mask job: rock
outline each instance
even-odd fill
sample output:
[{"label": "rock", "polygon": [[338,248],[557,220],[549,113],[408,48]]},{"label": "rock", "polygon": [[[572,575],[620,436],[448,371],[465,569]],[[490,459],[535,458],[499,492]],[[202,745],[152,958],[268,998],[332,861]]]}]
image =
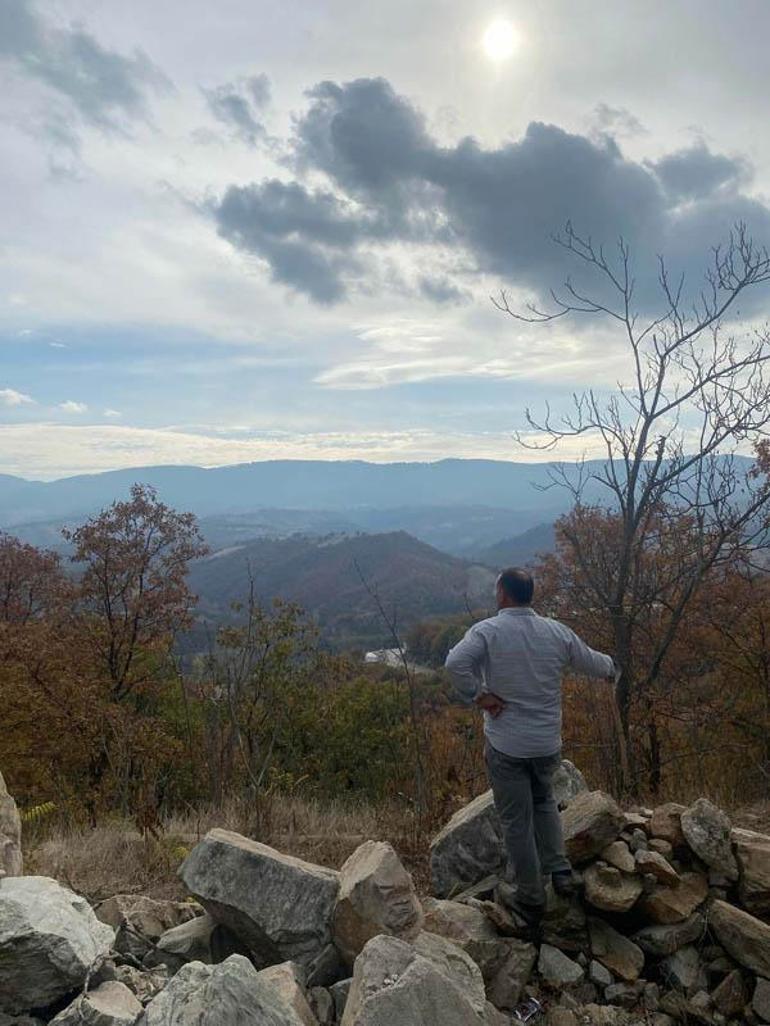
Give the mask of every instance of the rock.
[{"label": "rock", "polygon": [[689,997],[706,985],[705,975],[702,969],[698,950],[694,947],[688,945],[663,959],[661,966],[661,970],[664,980],[670,985],[683,992]]},{"label": "rock", "polygon": [[582,967],[563,953],[559,949],[546,944],[541,944],[538,960],[538,972],[545,983],[554,989],[559,989],[576,983],[583,979],[584,971]]},{"label": "rock", "polygon": [[426,931],[442,936],[459,945],[479,967],[486,982],[492,979],[508,952],[509,939],[500,936],[488,917],[479,908],[449,900],[429,898],[424,901],[424,927]]},{"label": "rock", "polygon": [[602,919],[589,919],[589,931],[592,956],[625,982],[635,982],[640,975],[644,964],[644,955],[640,947],[621,934]]},{"label": "rock", "polygon": [[669,924],[684,921],[704,902],[708,894],[707,879],[701,874],[692,872],[682,874],[678,883],[674,887],[659,885],[649,894],[645,895],[639,904],[640,912],[654,923]]},{"label": "rock", "polygon": [[761,977],[757,979],[751,1003],[752,1010],[756,1013],[763,1022],[770,1023],[770,981]]},{"label": "rock", "polygon": [[114,946],[115,950],[141,960],[150,952],[163,933],[172,928],[195,919],[200,908],[192,903],[153,899],[144,895],[118,894],[98,904],[94,910],[98,919],[116,930]]},{"label": "rock", "polygon": [[716,901],[710,904],[708,921],[710,930],[719,942],[735,961],[762,977],[770,978],[770,926],[749,914],[723,901]]},{"label": "rock", "polygon": [[631,1008],[638,1003],[639,995],[635,987],[626,983],[615,983],[605,988],[604,993],[604,997],[608,1004]]},{"label": "rock", "polygon": [[644,851],[648,850],[649,845],[647,836],[644,830],[640,828],[635,828],[631,833],[630,839],[628,842],[631,852],[635,854],[640,851]]},{"label": "rock", "polygon": [[638,876],[631,876],[612,866],[611,872],[603,872],[600,866],[593,864],[586,868],[583,875],[586,900],[596,908],[606,911],[619,913],[627,911],[633,906],[642,893],[643,889],[642,882]]},{"label": "rock", "polygon": [[308,987],[322,986],[328,987],[345,977],[348,971],[335,945],[330,943],[319,951],[306,968],[306,983]]},{"label": "rock", "polygon": [[653,837],[648,840],[648,846],[649,850],[656,852],[668,859],[673,854],[673,848],[670,842],[661,838]]},{"label": "rock", "polygon": [[667,860],[659,853],[653,850],[638,850],[635,855],[636,866],[639,872],[644,875],[648,874],[654,876],[656,880],[665,885],[674,886],[680,882],[680,876]]},{"label": "rock", "polygon": [[620,870],[626,873],[634,873],[636,868],[635,860],[629,849],[628,844],[622,840],[618,840],[613,842],[601,851],[600,855],[601,859]]},{"label": "rock", "polygon": [[487,876],[504,874],[506,860],[500,825],[495,809],[491,789],[455,813],[433,840],[430,847],[430,861],[432,892],[439,897],[450,897]]},{"label": "rock", "polygon": [[339,885],[339,873],[283,854],[265,845],[225,830],[214,829],[194,848],[180,868],[179,874],[189,891],[198,898],[212,917],[226,926],[249,948],[258,964],[263,965],[289,960],[307,964],[331,941],[331,922]]},{"label": "rock", "polygon": [[352,978],[339,981],[331,986],[329,990],[334,1002],[335,1012],[335,1018],[337,1021],[341,1020],[343,1015],[352,982]]},{"label": "rock", "polygon": [[578,1026],[578,1021],[575,1014],[572,1010],[557,1006],[548,1010],[545,1022],[546,1026]]},{"label": "rock", "polygon": [[587,861],[597,855],[608,845],[616,840],[622,829],[624,820],[623,814],[613,799],[600,791],[581,793],[571,802],[562,814],[562,823],[567,854],[571,861],[576,864]]},{"label": "rock", "polygon": [[688,845],[701,861],[733,882],[739,878],[738,867],[731,845],[731,823],[726,814],[705,798],[699,798],[692,806],[681,813],[680,821],[683,834]]},{"label": "rock", "polygon": [[89,968],[110,951],[115,931],[98,920],[85,900],[46,877],[29,876],[0,878],[0,1010],[12,1014],[46,1006],[82,986]]},{"label": "rock", "polygon": [[685,806],[674,803],[667,803],[654,809],[645,829],[649,837],[663,839],[675,848],[686,844],[681,824],[681,814],[686,810]]},{"label": "rock", "polygon": [[614,981],[613,976],[607,968],[595,959],[591,959],[588,968],[588,976],[591,981],[601,988],[609,987]]},{"label": "rock", "polygon": [[18,809],[14,800],[8,792],[2,775],[0,772],[0,877],[22,876],[23,866],[21,843],[21,819]]},{"label": "rock", "polygon": [[313,987],[308,994],[308,1003],[315,1017],[319,1026],[333,1026],[336,1020],[335,1005],[333,997],[328,989],[321,987]]},{"label": "rock", "polygon": [[188,961],[199,961],[209,965],[212,961],[211,942],[212,934],[218,924],[207,913],[165,931],[158,939],[156,955],[159,961],[168,966],[170,970],[175,971]]},{"label": "rock", "polygon": [[456,945],[445,938],[423,931],[413,942],[413,947],[417,954],[428,960],[451,982],[458,987],[479,1014],[483,1014],[486,1003],[486,997],[483,977],[477,965]]},{"label": "rock", "polygon": [[571,761],[564,759],[554,773],[552,779],[552,785],[554,796],[558,806],[562,809],[579,794],[589,791],[583,775]]},{"label": "rock", "polygon": [[542,941],[565,951],[579,952],[588,950],[590,946],[588,935],[586,915],[581,902],[578,897],[564,898],[550,894],[541,928]]},{"label": "rock", "polygon": [[518,939],[505,939],[506,953],[503,960],[499,963],[493,976],[487,981],[486,990],[487,999],[498,1009],[512,1010],[519,1002],[524,988],[529,981],[537,958],[537,950],[533,944]]},{"label": "rock", "polygon": [[701,914],[695,913],[687,919],[679,923],[650,926],[644,928],[633,935],[632,939],[644,952],[657,957],[663,957],[672,954],[685,946],[693,943],[701,938],[705,931],[705,922]]},{"label": "rock", "polygon": [[712,997],[715,1008],[727,1019],[739,1016],[748,1002],[749,997],[743,974],[736,968],[727,975],[713,992]]},{"label": "rock", "polygon": [[765,835],[742,829],[733,829],[732,837],[739,870],[739,885],[738,892],[741,903],[749,912],[765,919],[770,918],[770,837]]},{"label": "rock", "polygon": [[289,962],[279,964],[265,968],[258,973],[259,978],[271,984],[280,996],[283,1004],[292,1009],[303,1026],[318,1026],[318,1021],[308,1002],[304,989],[301,970],[295,963]]},{"label": "rock", "polygon": [[382,935],[370,940],[356,960],[353,978],[340,1026],[425,1026],[428,1021],[447,1026],[468,1026],[483,1022],[487,1011],[481,976],[478,970],[478,985],[467,993],[462,983],[450,977],[431,960],[418,953],[412,945],[393,937]]},{"label": "rock", "polygon": [[114,979],[128,987],[143,1006],[147,1004],[168,984],[168,975],[165,966],[149,970],[140,970],[128,965],[119,965],[114,968]]},{"label": "rock", "polygon": [[86,994],[78,996],[73,1002],[51,1020],[51,1026],[109,1026],[132,1026],[142,1010],[142,1006],[130,989],[120,982],[112,981],[103,983]]},{"label": "rock", "polygon": [[207,966],[198,962],[189,963],[181,968],[164,989],[151,1001],[137,1021],[136,1026],[235,1026],[304,1026],[293,1009],[283,1003],[278,992],[267,980],[261,978],[254,966],[244,956],[234,955],[216,966]]},{"label": "rock", "polygon": [[655,983],[649,982],[644,985],[642,993],[642,1004],[647,1011],[654,1012],[658,1010],[660,999],[660,987]]},{"label": "rock", "polygon": [[378,934],[387,934],[408,940],[416,937],[422,927],[423,913],[410,875],[404,868],[391,845],[385,842],[367,841],[348,858],[341,869],[339,892],[334,914],[333,939],[345,962],[350,966],[369,939]]}]

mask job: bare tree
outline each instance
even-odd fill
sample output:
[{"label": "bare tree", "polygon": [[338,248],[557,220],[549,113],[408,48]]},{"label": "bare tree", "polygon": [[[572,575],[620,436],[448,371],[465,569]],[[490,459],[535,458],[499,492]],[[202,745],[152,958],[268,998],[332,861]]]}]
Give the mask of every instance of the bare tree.
[{"label": "bare tree", "polygon": [[[767,372],[770,338],[766,330],[735,331],[736,302],[748,290],[770,280],[770,254],[754,243],[743,224],[736,225],[725,246],[713,249],[711,266],[694,301],[686,299],[684,275],[674,281],[662,257],[658,262],[657,312],[645,317],[646,304],[639,303],[629,247],[622,238],[611,258],[570,225],[554,240],[582,265],[596,286],[586,290],[567,279],[561,291],[553,291],[550,311],[530,304],[523,313],[513,309],[505,292],[492,302],[518,322],[543,323],[571,316],[595,316],[615,325],[627,348],[630,375],[607,395],[593,389],[574,394],[571,412],[556,418],[549,408],[541,419],[526,411],[528,426],[541,437],[535,441],[519,436],[522,444],[547,451],[566,438],[598,439],[607,458],[573,467],[556,464],[551,483],[568,489],[577,508],[595,506],[611,510],[620,524],[601,568],[592,557],[589,532],[577,530],[565,533],[591,601],[608,617],[621,674],[616,689],[627,787],[635,783],[628,758],[632,704],[647,695],[658,678],[689,605],[705,576],[740,547],[751,547],[765,534],[770,496],[767,476],[738,454],[759,444],[770,423]],[[650,578],[647,552],[672,534],[684,533],[688,542],[677,549],[676,559],[659,562],[664,568]],[[646,647],[644,665],[636,665],[637,637],[652,603],[664,619],[653,644]],[[689,529],[679,533],[675,525],[684,518]]]}]

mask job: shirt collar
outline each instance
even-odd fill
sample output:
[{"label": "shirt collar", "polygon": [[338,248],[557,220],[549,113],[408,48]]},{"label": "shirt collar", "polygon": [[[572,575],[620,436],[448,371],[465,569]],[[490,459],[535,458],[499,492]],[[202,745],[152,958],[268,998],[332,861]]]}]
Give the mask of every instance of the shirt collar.
[{"label": "shirt collar", "polygon": [[523,615],[526,616],[532,616],[537,615],[535,611],[530,605],[526,607],[505,607],[499,610],[498,613],[519,616]]}]

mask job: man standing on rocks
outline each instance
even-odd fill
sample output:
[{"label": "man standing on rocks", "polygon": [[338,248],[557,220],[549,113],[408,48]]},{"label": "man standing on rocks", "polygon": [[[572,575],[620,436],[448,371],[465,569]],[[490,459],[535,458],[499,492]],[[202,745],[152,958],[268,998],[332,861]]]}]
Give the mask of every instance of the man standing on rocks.
[{"label": "man standing on rocks", "polygon": [[483,710],[488,773],[516,888],[503,884],[499,895],[532,926],[539,922],[545,909],[544,875],[551,875],[554,891],[565,896],[574,889],[571,867],[565,853],[560,816],[550,780],[561,759],[562,673],[568,668],[595,678],[616,679],[613,657],[592,650],[568,626],[537,614],[531,606],[535,584],[529,571],[511,567],[500,574],[496,583],[497,615],[476,623],[449,653],[445,663],[460,698],[466,704],[474,703]]}]

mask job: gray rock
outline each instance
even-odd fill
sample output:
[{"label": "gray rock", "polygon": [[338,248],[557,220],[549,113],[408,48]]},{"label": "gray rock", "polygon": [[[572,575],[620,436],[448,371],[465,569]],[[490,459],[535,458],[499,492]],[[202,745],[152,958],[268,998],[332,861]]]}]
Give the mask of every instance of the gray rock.
[{"label": "gray rock", "polygon": [[625,983],[615,983],[605,988],[604,993],[604,997],[608,1004],[612,1005],[616,1005],[627,1008],[632,1008],[638,1003],[639,995],[635,987]]},{"label": "gray rock", "polygon": [[209,964],[213,961],[211,949],[211,936],[217,924],[211,916],[205,914],[167,930],[158,938],[156,955],[159,961],[168,966],[170,970],[177,971],[185,962],[198,961]]},{"label": "gray rock", "polygon": [[553,793],[559,808],[565,808],[577,795],[588,791],[588,787],[583,775],[571,761],[563,759],[553,775],[552,780]]},{"label": "gray rock", "polygon": [[2,775],[0,772],[0,878],[7,876],[21,876],[23,871],[23,864],[21,842],[21,821],[19,812],[14,800],[8,792]]},{"label": "gray rock", "polygon": [[453,984],[459,988],[469,1002],[479,1014],[483,1014],[486,1003],[485,987],[481,971],[471,958],[455,944],[443,937],[423,931],[413,942],[413,947],[417,954],[428,960]]},{"label": "gray rock", "polygon": [[228,831],[216,829],[209,832],[192,851],[180,868],[179,874],[189,891],[198,898],[212,917],[226,926],[249,948],[258,964],[266,965],[288,960],[308,964],[331,940],[331,922],[339,885],[339,876],[337,872],[282,854],[267,846]]},{"label": "gray rock", "polygon": [[631,853],[627,843],[622,840],[616,840],[601,851],[601,859],[620,870],[626,873],[634,873],[636,869],[635,859]]},{"label": "gray rock", "polygon": [[318,1021],[308,1002],[304,987],[304,978],[301,968],[292,962],[287,962],[268,967],[260,971],[258,975],[261,980],[266,981],[275,988],[285,1006],[292,1009],[303,1026],[318,1026]]},{"label": "gray rock", "polygon": [[479,909],[471,905],[443,899],[427,898],[424,903],[424,927],[426,931],[442,936],[459,945],[479,967],[486,982],[493,978],[508,953],[508,938],[500,936],[487,915]]},{"label": "gray rock", "polygon": [[654,809],[646,828],[648,835],[653,838],[659,838],[667,841],[674,849],[686,843],[681,825],[681,815],[685,810],[685,806],[674,803],[667,803]]},{"label": "gray rock", "polygon": [[731,846],[731,823],[726,814],[705,798],[700,798],[681,814],[681,828],[689,847],[705,864],[732,881],[737,880],[739,875],[737,863]]},{"label": "gray rock", "polygon": [[308,993],[308,1002],[319,1026],[333,1026],[336,1019],[335,1004],[333,996],[328,989],[321,987],[313,987]]},{"label": "gray rock", "polygon": [[556,990],[577,983],[584,978],[584,969],[558,949],[547,944],[541,944],[538,960],[538,973],[546,984]]},{"label": "gray rock", "polygon": [[656,852],[668,860],[672,856],[673,848],[669,841],[659,838],[654,837],[649,839],[648,844],[649,850]]},{"label": "gray rock", "polygon": [[542,940],[561,950],[575,952],[586,951],[590,948],[586,916],[582,903],[578,897],[568,898],[561,898],[553,894],[549,894],[546,912],[542,922]]},{"label": "gray rock", "polygon": [[133,1026],[143,1007],[130,989],[118,981],[106,982],[78,997],[71,1004],[52,1019],[50,1026],[107,1026]]},{"label": "gray rock", "polygon": [[491,790],[481,795],[454,814],[433,840],[430,847],[430,863],[432,891],[438,897],[451,897],[490,875],[504,875],[506,861],[500,825],[494,806]]},{"label": "gray rock", "polygon": [[348,971],[336,947],[331,943],[322,948],[306,967],[306,983],[308,987],[322,986],[327,987],[345,977]]},{"label": "gray rock", "polygon": [[602,919],[589,919],[589,930],[592,956],[625,982],[635,982],[640,975],[644,964],[644,954],[640,947],[621,934]]},{"label": "gray rock", "polygon": [[29,876],[0,878],[0,1010],[12,1014],[46,1006],[81,987],[91,966],[109,953],[114,937],[114,930],[99,922],[86,901],[49,878]]},{"label": "gray rock", "polygon": [[94,910],[98,919],[116,930],[114,945],[115,950],[124,954],[129,954],[140,961],[151,951],[163,933],[172,928],[195,919],[202,909],[194,903],[169,900],[157,900],[144,895],[130,894],[117,894],[99,903]]},{"label": "gray rock", "polygon": [[708,897],[708,886],[706,878],[698,872],[682,873],[679,882],[674,886],[657,885],[652,892],[645,895],[639,902],[640,911],[653,923],[668,924],[685,921]]},{"label": "gray rock", "polygon": [[765,919],[770,918],[770,837],[756,832],[740,829],[733,829],[732,838],[740,874],[738,894],[742,905],[751,913]]},{"label": "gray rock", "polygon": [[329,987],[329,991],[332,996],[334,1003],[336,1020],[341,1021],[352,983],[352,977],[333,984]]},{"label": "gray rock", "polygon": [[753,1010],[763,1022],[770,1022],[770,980],[761,978],[757,978],[756,984],[752,998],[751,1006]]},{"label": "gray rock", "polygon": [[537,951],[534,945],[523,940],[511,939],[504,939],[506,954],[502,962],[498,964],[495,974],[487,981],[486,990],[487,998],[497,1009],[512,1010],[520,1001],[524,988],[529,982],[537,957]]},{"label": "gray rock", "polygon": [[278,992],[267,980],[261,979],[253,965],[244,956],[234,955],[215,967],[196,962],[188,963],[171,979],[165,989],[156,996],[144,1010],[137,1022],[137,1026],[235,1026],[304,1026],[294,1010],[283,1002]]},{"label": "gray rock", "polygon": [[770,926],[747,913],[723,901],[716,901],[710,904],[708,920],[710,931],[727,952],[739,963],[758,975],[770,979]]},{"label": "gray rock", "polygon": [[714,1005],[718,1012],[728,1019],[734,1018],[741,1014],[749,999],[749,996],[743,974],[740,969],[735,969],[727,975],[713,992],[712,997]]},{"label": "gray rock", "polygon": [[605,966],[595,959],[591,959],[589,963],[588,974],[590,980],[602,989],[611,985],[614,981],[612,974]]},{"label": "gray rock", "polygon": [[683,992],[688,998],[706,986],[706,979],[701,964],[699,952],[694,946],[688,945],[663,959],[661,969],[664,979],[668,984]]},{"label": "gray rock", "polygon": [[128,965],[114,966],[114,979],[126,985],[137,998],[143,1006],[149,1003],[168,983],[168,972],[165,965],[149,970],[140,970]]},{"label": "gray rock", "polygon": [[470,1026],[483,1023],[487,1012],[480,972],[476,987],[469,992],[461,981],[449,976],[430,959],[418,953],[412,945],[393,937],[382,935],[370,940],[356,960],[352,983],[340,1026],[426,1026],[427,1021],[439,1023],[443,1026]]},{"label": "gray rock", "polygon": [[638,850],[635,854],[636,868],[641,875],[653,875],[657,881],[668,886],[676,886],[680,880],[679,875],[664,856],[653,850]]},{"label": "gray rock", "polygon": [[576,864],[587,861],[596,856],[608,845],[617,839],[623,827],[624,817],[614,799],[600,791],[581,793],[571,802],[562,814],[562,823],[567,854],[572,862]]},{"label": "gray rock", "polygon": [[640,852],[648,850],[649,844],[647,836],[644,830],[640,828],[636,828],[631,832],[631,836],[629,842],[629,847],[632,853],[636,854]]},{"label": "gray rock", "polygon": [[352,966],[354,959],[371,937],[383,933],[409,940],[417,936],[422,927],[423,913],[410,874],[406,871],[391,845],[384,842],[366,841],[348,858],[341,869],[339,892],[334,915],[333,940],[347,965]]},{"label": "gray rock", "polygon": [[682,948],[699,940],[705,932],[705,922],[701,914],[695,913],[687,919],[679,923],[650,926],[644,928],[633,935],[632,939],[644,952],[657,957],[663,957],[672,954]]},{"label": "gray rock", "polygon": [[619,913],[629,911],[641,895],[643,890],[642,880],[637,876],[624,873],[614,867],[608,867],[604,870],[596,863],[585,868],[583,876],[586,900],[596,908],[605,911]]}]

